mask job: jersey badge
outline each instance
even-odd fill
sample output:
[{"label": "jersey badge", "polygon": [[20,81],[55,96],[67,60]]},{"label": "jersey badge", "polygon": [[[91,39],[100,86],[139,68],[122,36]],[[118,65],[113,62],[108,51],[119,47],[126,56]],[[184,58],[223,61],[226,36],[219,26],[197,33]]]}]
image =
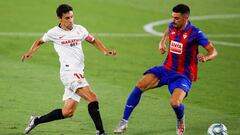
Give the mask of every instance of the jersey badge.
[{"label": "jersey badge", "polygon": [[187,38],[187,34],[185,32],[183,35],[184,40],[185,39]]}]

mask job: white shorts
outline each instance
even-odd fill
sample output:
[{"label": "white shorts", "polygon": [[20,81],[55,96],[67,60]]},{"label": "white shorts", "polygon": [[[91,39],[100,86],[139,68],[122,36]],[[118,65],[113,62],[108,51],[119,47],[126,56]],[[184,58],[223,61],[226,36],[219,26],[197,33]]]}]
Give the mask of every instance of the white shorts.
[{"label": "white shorts", "polygon": [[89,86],[89,85],[86,79],[83,75],[83,73],[76,72],[72,71],[64,71],[59,74],[61,74],[60,76],[61,80],[65,87],[65,91],[63,95],[63,101],[64,101],[71,98],[72,99],[78,102],[79,102],[81,97],[77,94],[76,95],[76,91],[79,87],[80,88],[84,87]]}]

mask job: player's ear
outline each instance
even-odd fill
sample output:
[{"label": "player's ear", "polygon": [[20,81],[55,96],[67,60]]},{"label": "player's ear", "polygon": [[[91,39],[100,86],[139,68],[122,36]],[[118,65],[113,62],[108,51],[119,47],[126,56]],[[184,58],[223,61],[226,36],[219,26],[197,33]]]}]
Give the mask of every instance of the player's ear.
[{"label": "player's ear", "polygon": [[184,16],[184,20],[187,21],[188,21],[189,16]]},{"label": "player's ear", "polygon": [[62,17],[57,16],[57,17],[59,21],[60,24]]},{"label": "player's ear", "polygon": [[183,14],[183,18],[187,20],[189,17],[187,14]]}]

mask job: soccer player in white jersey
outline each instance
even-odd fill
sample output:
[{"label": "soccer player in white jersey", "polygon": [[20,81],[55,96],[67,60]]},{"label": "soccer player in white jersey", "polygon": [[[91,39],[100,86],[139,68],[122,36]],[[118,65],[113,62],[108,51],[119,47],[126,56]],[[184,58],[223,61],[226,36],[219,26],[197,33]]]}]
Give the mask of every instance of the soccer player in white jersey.
[{"label": "soccer player in white jersey", "polygon": [[82,49],[82,42],[85,40],[104,53],[104,55],[116,55],[116,50],[109,50],[98,40],[91,35],[83,26],[74,24],[73,10],[71,6],[67,4],[60,4],[56,11],[59,21],[59,25],[54,27],[44,34],[43,37],[35,41],[30,49],[27,53],[22,56],[21,60],[25,61],[32,57],[32,54],[37,51],[42,44],[46,42],[53,42],[55,50],[59,56],[60,65],[60,74],[61,80],[65,87],[65,91],[63,97],[64,105],[62,109],[56,109],[52,111],[47,114],[40,116],[31,116],[29,123],[24,132],[27,134],[35,127],[39,124],[62,119],[72,117],[76,109],[81,97],[88,102],[88,111],[95,125],[97,135],[106,135],[103,126],[100,114],[99,109],[98,101],[95,93],[93,92],[84,76],[84,55]]}]

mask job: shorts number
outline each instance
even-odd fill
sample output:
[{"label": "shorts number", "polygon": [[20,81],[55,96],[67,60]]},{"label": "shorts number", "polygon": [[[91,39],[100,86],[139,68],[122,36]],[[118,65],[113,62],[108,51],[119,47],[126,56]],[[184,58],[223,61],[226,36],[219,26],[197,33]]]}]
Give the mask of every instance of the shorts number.
[{"label": "shorts number", "polygon": [[79,79],[83,79],[84,77],[82,74],[78,73],[74,73],[74,76]]}]

